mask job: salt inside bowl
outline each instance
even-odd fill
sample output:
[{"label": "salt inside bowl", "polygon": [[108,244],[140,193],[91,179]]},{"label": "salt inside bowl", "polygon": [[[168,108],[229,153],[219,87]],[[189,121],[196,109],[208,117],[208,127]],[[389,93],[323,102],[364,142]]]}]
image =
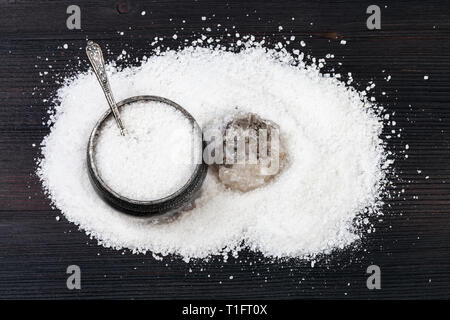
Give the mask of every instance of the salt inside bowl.
[{"label": "salt inside bowl", "polygon": [[189,120],[181,112],[166,104],[154,101],[132,103],[121,110],[122,121],[127,129],[127,135],[121,136],[113,117],[109,118],[103,125],[94,150],[95,160],[101,179],[115,192],[127,198],[140,201],[151,201],[169,196],[184,186],[192,175],[196,166],[194,152],[197,144],[194,143],[194,128]]}]

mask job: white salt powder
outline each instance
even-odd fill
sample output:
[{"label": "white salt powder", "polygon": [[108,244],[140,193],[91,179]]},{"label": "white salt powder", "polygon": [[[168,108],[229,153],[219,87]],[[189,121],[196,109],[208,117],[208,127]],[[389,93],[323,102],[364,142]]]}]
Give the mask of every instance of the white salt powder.
[{"label": "white salt powder", "polygon": [[135,252],[151,252],[155,255],[177,254],[186,260],[237,251],[244,246],[272,257],[310,257],[350,245],[361,236],[356,227],[363,225],[360,213],[364,211],[375,214],[380,206],[380,195],[385,176],[382,169],[387,167],[385,155],[379,135],[382,128],[382,121],[373,111],[374,105],[361,94],[334,78],[322,76],[316,67],[308,67],[285,50],[268,50],[250,41],[240,53],[229,52],[222,48],[187,48],[177,52],[171,51],[152,55],[139,67],[116,71],[110,64],[111,86],[118,100],[137,95],[152,94],[169,98],[180,104],[194,116],[203,128],[212,119],[237,111],[251,112],[279,124],[289,156],[289,164],[275,180],[265,186],[246,193],[226,189],[213,174],[209,173],[193,209],[182,213],[174,222],[162,224],[156,224],[118,212],[100,199],[91,186],[86,168],[86,147],[89,135],[95,123],[108,107],[93,72],[79,74],[60,89],[51,131],[42,143],[42,158],[38,171],[44,187],[53,203],[67,218],[106,247],[131,249]]},{"label": "white salt powder", "polygon": [[163,198],[177,191],[189,180],[195,168],[193,153],[193,128],[189,120],[179,111],[169,105],[158,102],[142,102],[129,105],[121,109],[121,117],[126,130],[126,136],[121,135],[114,118],[110,118],[103,127],[98,138],[95,150],[95,160],[101,178],[108,186],[121,195],[131,199],[146,201]]}]

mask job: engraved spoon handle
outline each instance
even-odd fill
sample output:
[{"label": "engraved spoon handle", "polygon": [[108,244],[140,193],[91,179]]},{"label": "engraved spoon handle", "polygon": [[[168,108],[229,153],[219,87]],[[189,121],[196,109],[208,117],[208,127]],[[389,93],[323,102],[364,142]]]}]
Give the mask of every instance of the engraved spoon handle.
[{"label": "engraved spoon handle", "polygon": [[117,106],[114,98],[112,94],[110,84],[107,77],[103,55],[100,46],[96,43],[92,41],[88,41],[86,48],[86,53],[96,75],[98,80],[107,100],[117,124],[120,130],[121,135],[124,135],[124,129]]}]

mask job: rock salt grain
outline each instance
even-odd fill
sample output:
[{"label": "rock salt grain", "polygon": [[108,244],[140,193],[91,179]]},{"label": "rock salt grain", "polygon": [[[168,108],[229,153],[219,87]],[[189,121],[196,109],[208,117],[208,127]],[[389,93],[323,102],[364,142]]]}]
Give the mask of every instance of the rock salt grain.
[{"label": "rock salt grain", "polygon": [[[334,78],[325,78],[315,67],[306,67],[305,63],[283,49],[278,52],[253,43],[236,54],[217,48],[186,48],[177,52],[156,50],[160,54],[151,56],[139,66],[117,71],[109,64],[112,88],[118,100],[137,95],[150,94],[168,97],[181,105],[193,115],[202,127],[213,118],[234,112],[237,105],[241,111],[255,113],[261,117],[275,122],[285,134],[286,148],[290,158],[289,164],[273,183],[246,193],[230,190],[223,186],[214,175],[208,174],[194,208],[181,214],[174,222],[163,224],[154,224],[116,211],[101,200],[94,191],[89,181],[86,166],[86,145],[93,126],[108,106],[92,72],[79,74],[59,89],[56,111],[50,133],[42,142],[42,159],[39,165],[38,174],[52,202],[68,219],[105,246],[117,249],[128,248],[136,252],[150,252],[155,256],[174,254],[186,259],[222,255],[226,261],[229,252],[235,254],[244,246],[270,257],[311,257],[350,245],[361,236],[353,227],[364,209],[376,214],[380,205],[381,188],[385,182],[384,165],[387,159],[379,136],[383,125],[381,120],[373,111],[374,106],[361,94]],[[297,67],[291,64],[297,59]]]}]

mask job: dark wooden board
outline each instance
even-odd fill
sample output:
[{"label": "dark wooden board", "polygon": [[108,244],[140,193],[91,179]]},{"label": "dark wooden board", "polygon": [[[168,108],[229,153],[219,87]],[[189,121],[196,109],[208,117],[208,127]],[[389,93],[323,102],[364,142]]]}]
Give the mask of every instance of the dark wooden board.
[{"label": "dark wooden board", "polygon": [[[82,30],[67,30],[66,25],[66,9],[73,1],[1,1],[0,6],[0,298],[281,298],[450,298],[450,3],[446,1],[376,1],[382,10],[382,30],[366,30],[368,1],[320,1],[316,0],[288,1],[128,1],[128,12],[120,15],[116,7],[120,1],[76,1],[81,8]],[[328,64],[345,75],[349,71],[362,89],[372,80],[376,83],[374,95],[388,110],[396,112],[394,118],[403,137],[390,139],[387,147],[396,153],[396,186],[406,190],[402,198],[387,199],[384,220],[376,223],[376,232],[366,236],[359,247],[334,254],[313,266],[304,261],[272,262],[252,252],[243,252],[237,260],[185,263],[177,259],[156,260],[150,255],[134,255],[101,247],[63,218],[57,222],[58,210],[51,208],[34,174],[35,158],[40,155],[37,146],[49,130],[42,122],[47,120],[48,100],[58,87],[57,81],[72,73],[81,56],[80,69],[88,68],[83,49],[87,36],[110,48],[110,56],[117,56],[124,46],[134,58],[148,53],[148,42],[156,36],[165,37],[170,45],[177,45],[170,37],[178,30],[178,39],[191,38],[210,25],[214,35],[225,35],[224,28],[235,28],[239,33],[266,36],[270,43],[292,35],[307,42],[307,52],[320,58],[332,52],[336,57]],[[82,289],[70,291],[66,287],[66,267],[71,264],[80,265],[82,272]],[[382,290],[368,290],[366,286],[366,267],[372,264],[380,265],[382,273]],[[50,64],[53,71],[41,78],[38,72],[49,71]],[[409,144],[408,159],[403,154],[405,144]],[[347,39],[347,45],[339,45],[340,39]],[[298,40],[289,48],[300,47]],[[70,46],[66,51],[62,47],[64,42]],[[215,27],[219,22],[222,26],[218,32]]]}]

